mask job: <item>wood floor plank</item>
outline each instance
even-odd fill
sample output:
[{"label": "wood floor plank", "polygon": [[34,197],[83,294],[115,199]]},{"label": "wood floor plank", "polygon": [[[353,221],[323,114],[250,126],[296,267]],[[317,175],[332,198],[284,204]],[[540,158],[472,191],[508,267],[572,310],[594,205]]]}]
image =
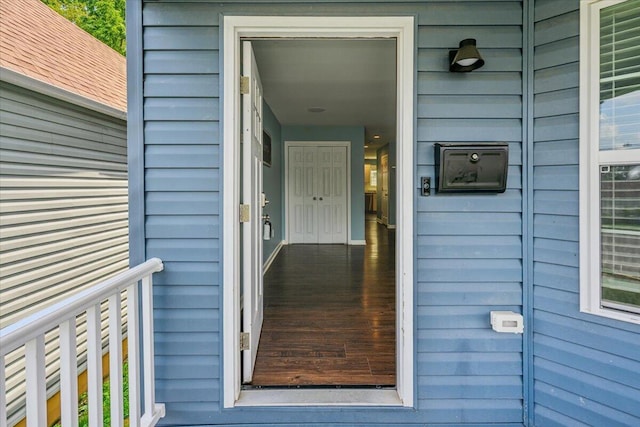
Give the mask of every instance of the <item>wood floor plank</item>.
[{"label": "wood floor plank", "polygon": [[395,234],[374,221],[366,221],[367,246],[325,245],[290,245],[283,248],[264,278],[264,320],[252,386],[346,386],[395,385],[396,357],[395,326]]}]

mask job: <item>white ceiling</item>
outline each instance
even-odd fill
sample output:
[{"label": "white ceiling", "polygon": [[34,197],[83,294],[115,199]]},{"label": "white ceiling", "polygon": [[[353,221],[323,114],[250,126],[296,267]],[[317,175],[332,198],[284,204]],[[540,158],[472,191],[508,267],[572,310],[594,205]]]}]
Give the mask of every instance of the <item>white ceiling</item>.
[{"label": "white ceiling", "polygon": [[[365,157],[375,157],[375,149],[395,139],[396,95],[396,53],[395,40],[378,39],[360,40],[277,39],[252,41],[263,86],[265,99],[282,125],[360,125],[365,127],[365,144],[369,146],[365,151]],[[325,112],[317,113],[309,112],[308,108],[324,108]],[[380,139],[374,140],[372,135],[381,135]]]}]

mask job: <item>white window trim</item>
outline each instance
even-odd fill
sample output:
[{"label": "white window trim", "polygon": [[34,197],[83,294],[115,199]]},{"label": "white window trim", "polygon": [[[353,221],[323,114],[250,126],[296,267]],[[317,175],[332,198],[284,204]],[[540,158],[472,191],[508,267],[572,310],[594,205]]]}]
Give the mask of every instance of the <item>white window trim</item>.
[{"label": "white window trim", "polygon": [[[327,17],[311,16],[223,16],[223,43],[223,161],[226,166],[223,170],[223,266],[223,380],[223,404],[225,408],[240,406],[381,406],[414,407],[415,383],[414,323],[414,244],[413,240],[414,208],[414,144],[415,18],[410,16]],[[239,116],[240,39],[245,37],[334,38],[395,38],[397,42],[397,161],[396,205],[406,207],[397,218],[396,283],[396,312],[397,390],[359,390],[357,394],[347,390],[331,390],[316,389],[311,393],[296,392],[291,390],[262,392],[241,390],[239,363],[240,302],[239,227],[237,216],[239,201],[239,185],[238,168],[232,166],[239,164],[240,129],[235,118]]]},{"label": "white window trim", "polygon": [[580,311],[604,317],[640,324],[640,315],[608,308],[602,307],[601,302],[600,267],[601,263],[600,252],[600,198],[599,165],[608,163],[627,164],[640,162],[640,150],[625,150],[621,152],[599,151],[599,108],[600,94],[599,85],[600,55],[599,50],[600,28],[600,10],[627,0],[581,0],[580,15],[580,187]]}]

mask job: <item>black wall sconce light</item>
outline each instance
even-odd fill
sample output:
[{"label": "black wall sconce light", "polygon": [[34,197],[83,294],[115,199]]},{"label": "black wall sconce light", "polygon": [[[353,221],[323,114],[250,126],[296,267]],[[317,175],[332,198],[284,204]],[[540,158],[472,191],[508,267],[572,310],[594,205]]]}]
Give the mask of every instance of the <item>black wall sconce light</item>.
[{"label": "black wall sconce light", "polygon": [[469,72],[483,66],[484,62],[476,47],[476,39],[464,39],[459,44],[459,49],[449,51],[449,72]]}]

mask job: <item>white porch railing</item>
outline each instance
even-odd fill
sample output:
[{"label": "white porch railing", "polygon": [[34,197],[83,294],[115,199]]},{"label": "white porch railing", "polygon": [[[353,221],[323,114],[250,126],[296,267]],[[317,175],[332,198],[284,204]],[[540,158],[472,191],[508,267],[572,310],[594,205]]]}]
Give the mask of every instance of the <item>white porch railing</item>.
[{"label": "white porch railing", "polygon": [[[129,386],[129,426],[134,427],[154,426],[165,413],[164,405],[155,402],[152,274],[163,270],[161,259],[153,258],[139,265],[0,330],[0,426],[7,426],[6,377],[5,356],[24,345],[26,364],[26,415],[27,427],[47,426],[45,356],[45,334],[58,326],[60,337],[60,371],[61,423],[63,427],[78,427],[77,359],[76,340],[76,317],[86,312],[88,341],[87,356],[89,426],[103,426],[102,374],[101,303],[108,300],[109,323],[108,327],[111,405],[110,410],[112,426],[123,426],[122,336],[121,291],[127,290],[127,299]],[[144,388],[144,399],[141,399],[141,377]],[[139,311],[139,298],[142,303]]]}]

